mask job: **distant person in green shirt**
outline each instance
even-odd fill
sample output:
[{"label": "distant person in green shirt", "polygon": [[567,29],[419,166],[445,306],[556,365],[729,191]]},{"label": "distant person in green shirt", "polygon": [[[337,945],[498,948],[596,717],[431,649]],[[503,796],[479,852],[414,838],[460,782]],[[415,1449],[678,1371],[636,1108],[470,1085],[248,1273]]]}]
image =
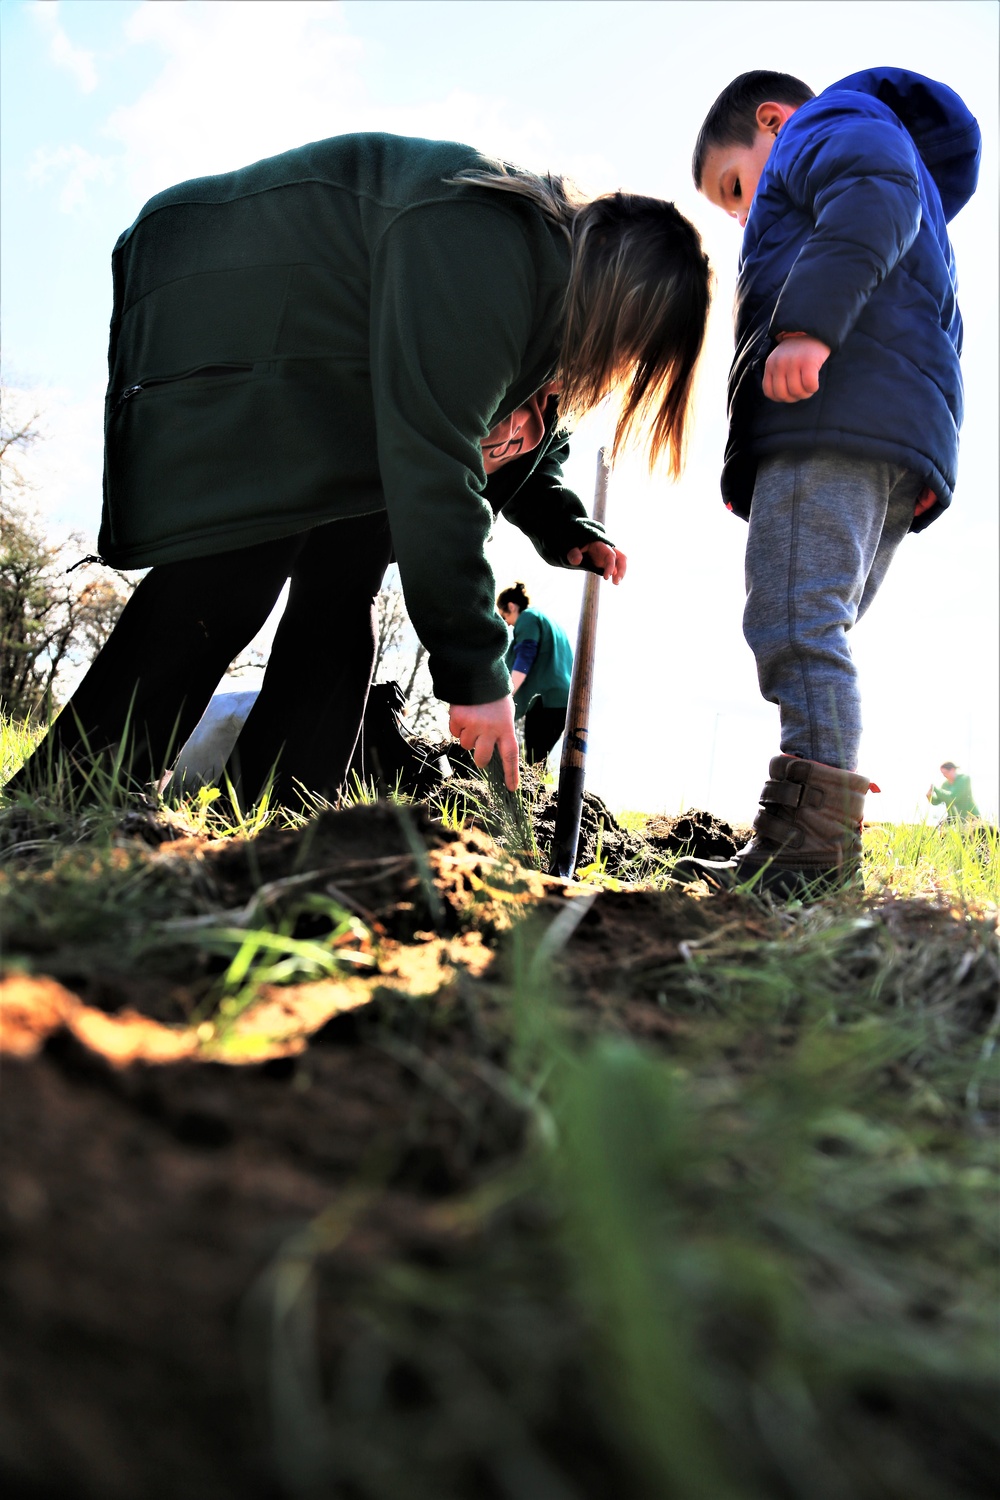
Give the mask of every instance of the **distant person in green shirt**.
[{"label": "distant person in green shirt", "polygon": [[945,822],[960,822],[981,817],[973,796],[970,775],[960,772],[954,762],[948,761],[941,764],[940,770],[945,779],[943,785],[930,787],[926,795],[932,805],[945,804]]},{"label": "distant person in green shirt", "polygon": [[[560,626],[536,608],[532,608],[523,583],[517,582],[499,594],[496,607],[514,633],[506,658],[513,692],[515,718],[524,717],[524,738],[525,758],[529,764],[543,764],[565,728],[573,663],[573,651],[567,636]],[[619,552],[620,572],[624,575],[625,555]]]},{"label": "distant person in green shirt", "polygon": [[509,787],[518,785],[518,749],[506,657],[508,641],[484,547],[497,513],[523,528],[547,563],[620,577],[617,549],[562,480],[567,425],[612,396],[618,416],[614,452],[633,440],[677,477],[709,303],[710,269],[697,232],[669,201],[617,192],[586,201],[560,177],[534,175],[461,144],[357,133],[318,141],[231,172],[181,183],[150,199],[114,248],[101,556],[113,568],[149,568],[96,661],[16,784],[25,787],[57,757],[85,784],[96,761],[122,766],[140,786],[156,778],[192,732],[228,665],[263,625],[288,579],[291,589],[259,695],[226,766],[245,806],[273,779],[272,800],[294,803],[303,789],[337,797],[361,724],[374,666],[374,602],[390,559],[397,560],[408,614],[428,654],[435,694],[450,705],[450,730],[483,766],[498,747]]}]

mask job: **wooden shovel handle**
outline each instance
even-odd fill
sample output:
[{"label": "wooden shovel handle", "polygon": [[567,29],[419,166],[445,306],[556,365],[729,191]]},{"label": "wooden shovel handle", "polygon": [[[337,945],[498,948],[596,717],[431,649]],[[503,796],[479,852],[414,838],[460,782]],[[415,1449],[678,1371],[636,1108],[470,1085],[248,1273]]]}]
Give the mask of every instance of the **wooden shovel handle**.
[{"label": "wooden shovel handle", "polygon": [[[599,597],[600,575],[587,572],[574,661],[558,785],[556,818],[551,857],[551,873],[567,878],[571,877],[575,867],[582,813],[590,713],[592,697]],[[598,452],[593,519],[603,524],[606,511],[609,467],[604,447]]]}]

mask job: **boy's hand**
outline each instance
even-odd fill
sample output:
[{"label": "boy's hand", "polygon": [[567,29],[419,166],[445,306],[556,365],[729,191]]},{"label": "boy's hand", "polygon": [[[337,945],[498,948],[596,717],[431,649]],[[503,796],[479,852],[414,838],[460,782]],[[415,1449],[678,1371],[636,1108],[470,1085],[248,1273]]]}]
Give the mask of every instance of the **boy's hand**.
[{"label": "boy's hand", "polygon": [[585,554],[599,567],[605,581],[610,580],[617,586],[625,576],[627,565],[627,557],[623,552],[603,542],[593,541],[580,548],[572,548],[566,555],[567,562],[573,567],[580,567]]},{"label": "boy's hand", "polygon": [[519,786],[519,750],[514,728],[513,699],[509,696],[489,703],[469,706],[454,704],[450,706],[449,728],[452,735],[458,738],[463,748],[473,751],[476,765],[483,768],[490,762],[495,745],[499,750],[504,769],[506,787],[513,792]]},{"label": "boy's hand", "polygon": [[777,348],[773,350],[766,362],[763,379],[763,394],[770,400],[791,403],[810,398],[819,389],[819,373],[830,354],[830,348],[817,339],[803,334],[782,334]]}]

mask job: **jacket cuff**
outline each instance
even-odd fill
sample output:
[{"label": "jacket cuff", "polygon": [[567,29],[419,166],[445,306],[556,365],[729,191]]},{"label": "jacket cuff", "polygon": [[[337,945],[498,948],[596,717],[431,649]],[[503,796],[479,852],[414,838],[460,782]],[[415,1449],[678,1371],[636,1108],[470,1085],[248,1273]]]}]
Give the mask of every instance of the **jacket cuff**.
[{"label": "jacket cuff", "polygon": [[[601,523],[588,518],[573,519],[560,527],[556,535],[550,534],[543,540],[535,539],[536,548],[545,561],[554,567],[572,568],[565,556],[571,548],[577,547],[584,548],[589,542],[600,541],[610,546],[614,545]],[[601,568],[585,557],[583,564],[574,570],[601,572]]]},{"label": "jacket cuff", "polygon": [[504,661],[498,661],[483,667],[467,667],[451,662],[431,659],[430,670],[435,696],[442,701],[450,704],[475,705],[494,702],[509,695],[511,690],[510,678]]},{"label": "jacket cuff", "polygon": [[833,353],[837,352],[841,342],[839,325],[835,326],[832,322],[825,326],[820,326],[823,320],[812,313],[806,319],[794,324],[780,306],[775,311],[768,328],[769,352],[776,348],[793,333],[812,338],[822,343]]}]

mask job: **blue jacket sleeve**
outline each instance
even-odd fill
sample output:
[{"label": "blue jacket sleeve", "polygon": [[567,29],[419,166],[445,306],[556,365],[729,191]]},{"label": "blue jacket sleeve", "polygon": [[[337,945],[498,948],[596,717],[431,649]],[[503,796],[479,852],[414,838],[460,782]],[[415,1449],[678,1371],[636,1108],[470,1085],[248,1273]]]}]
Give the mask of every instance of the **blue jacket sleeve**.
[{"label": "blue jacket sleeve", "polygon": [[796,115],[786,124],[772,154],[772,165],[792,203],[813,220],[814,228],[786,278],[771,321],[770,333],[803,332],[816,337],[836,352],[852,329],[871,295],[913,243],[921,222],[921,197],[914,147],[905,130],[898,124],[831,101],[828,110],[809,109],[798,130]]},{"label": "blue jacket sleeve", "polygon": [[538,655],[539,643],[536,639],[516,642],[513,660],[508,667],[511,672],[519,671],[527,675],[530,671]]}]

